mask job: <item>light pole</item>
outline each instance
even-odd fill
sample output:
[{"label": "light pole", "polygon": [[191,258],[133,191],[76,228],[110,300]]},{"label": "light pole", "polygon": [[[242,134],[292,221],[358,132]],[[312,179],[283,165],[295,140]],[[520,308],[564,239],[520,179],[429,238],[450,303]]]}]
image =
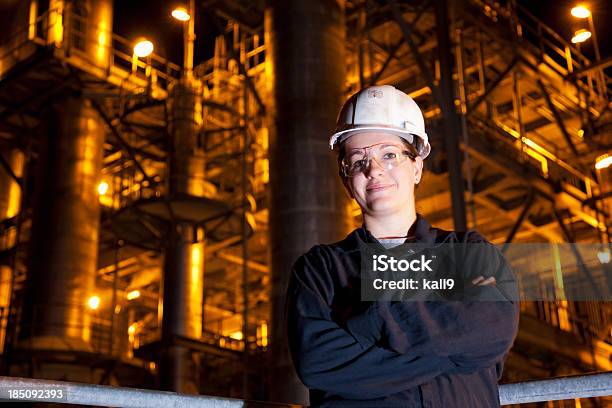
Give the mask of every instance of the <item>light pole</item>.
[{"label": "light pole", "polygon": [[[593,47],[596,62],[600,62],[601,59],[599,47],[592,14],[589,8],[583,4],[579,4],[572,8],[570,12],[573,17],[580,19],[585,19],[587,22],[587,29],[583,28],[577,30],[572,38],[572,42],[576,44],[583,42],[592,37]],[[605,84],[605,78],[603,74],[603,70],[596,71],[598,75],[599,91],[605,99],[607,92]]]},{"label": "light pole", "polygon": [[586,19],[588,26],[588,30],[591,34],[593,38],[593,45],[596,61],[600,61],[601,58],[595,29],[594,25],[593,18],[591,11],[584,5],[577,5],[571,9],[571,14],[575,17],[581,19]]},{"label": "light pole", "polygon": [[189,0],[189,9],[182,7],[175,8],[170,15],[184,24],[183,28],[184,44],[184,57],[183,68],[185,77],[190,78],[193,72],[194,51],[195,35],[195,0]]}]

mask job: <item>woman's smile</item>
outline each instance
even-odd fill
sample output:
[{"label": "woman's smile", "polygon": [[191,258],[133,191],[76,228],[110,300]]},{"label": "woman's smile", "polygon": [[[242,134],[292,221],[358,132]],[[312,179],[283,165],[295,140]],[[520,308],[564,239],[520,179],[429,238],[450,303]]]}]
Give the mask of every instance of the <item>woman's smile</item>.
[{"label": "woman's smile", "polygon": [[376,184],[367,187],[366,190],[370,193],[386,190],[394,186],[391,184]]}]

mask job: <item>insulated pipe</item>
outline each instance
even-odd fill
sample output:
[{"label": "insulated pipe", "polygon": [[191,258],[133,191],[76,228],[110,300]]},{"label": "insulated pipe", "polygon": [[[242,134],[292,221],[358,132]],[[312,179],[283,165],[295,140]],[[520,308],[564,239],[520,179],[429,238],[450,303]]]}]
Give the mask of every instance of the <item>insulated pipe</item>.
[{"label": "insulated pipe", "polygon": [[66,0],[49,0],[49,7],[46,20],[47,40],[47,44],[56,46],[57,47],[61,47],[64,41],[65,34],[64,31],[65,25],[64,16],[64,12],[66,4]]},{"label": "insulated pipe", "polygon": [[113,21],[113,0],[90,0],[85,2],[87,8],[84,10],[86,14],[85,39],[85,48],[92,61],[98,67],[106,69],[110,69],[109,65],[111,60],[112,35]]},{"label": "insulated pipe", "polygon": [[25,155],[21,150],[14,148],[0,150],[0,154],[4,162],[10,168],[9,172],[4,166],[0,166],[0,221],[16,216],[19,212],[21,197],[21,188],[14,177],[22,177],[25,163]]},{"label": "insulated pipe", "polygon": [[[162,349],[160,365],[160,384],[162,389],[185,393],[198,393],[200,359],[198,354],[183,346],[174,344],[175,336],[200,339],[202,332],[203,284],[204,272],[204,231],[186,222],[171,222],[165,252],[162,310]],[[199,84],[189,76],[182,79],[170,89],[168,110],[170,114],[169,123],[172,147],[170,155],[168,184],[169,200],[182,195],[204,197],[206,192],[204,151],[198,142],[198,131],[201,124],[201,96]]]},{"label": "insulated pipe", "polygon": [[272,271],[271,290],[272,312],[269,372],[270,399],[279,402],[304,403],[308,402],[308,393],[296,375],[288,350],[284,321],[284,305],[286,289],[292,266],[296,258],[318,243],[328,243],[344,238],[352,226],[349,209],[349,197],[340,182],[335,154],[330,151],[328,144],[345,91],[346,70],[344,57],[345,39],[344,1],[331,0],[271,0],[268,5],[265,16],[266,68],[270,99],[266,103],[270,141],[270,250]]},{"label": "insulated pipe", "polygon": [[[20,210],[22,190],[20,186],[14,177],[21,178],[23,175],[25,160],[25,156],[21,150],[13,148],[0,149],[0,154],[4,163],[9,168],[7,169],[0,165],[0,222],[4,220],[9,219],[17,215]],[[0,263],[0,350],[4,350],[8,320],[8,315],[13,285],[13,270],[11,266]],[[0,230],[0,251],[7,250],[14,247],[17,241],[17,227],[11,227],[10,229]]]},{"label": "insulated pipe", "polygon": [[41,141],[38,175],[35,180],[36,191],[30,244],[29,264],[20,330],[20,338],[29,340],[25,344],[35,348],[89,350],[91,312],[87,306],[88,299],[94,295],[97,264],[100,210],[97,187],[102,166],[105,126],[90,100],[68,94],[52,107],[48,122],[48,129]]},{"label": "insulated pipe", "polygon": [[169,166],[170,170],[168,190],[171,196],[187,194],[198,197],[205,197],[207,190],[207,184],[205,178],[205,160],[203,146],[199,143],[198,134],[202,121],[202,106],[200,86],[199,82],[193,79],[184,78],[171,86],[168,102],[169,122],[169,131],[171,138],[171,150]]},{"label": "insulated pipe", "polygon": [[169,242],[165,250],[162,316],[162,351],[160,365],[160,384],[163,390],[194,394],[199,393],[199,378],[200,356],[183,345],[174,344],[176,336],[200,340],[202,332],[202,318],[204,247],[202,230],[185,223],[179,223],[170,232]]},{"label": "insulated pipe", "polygon": [[4,352],[5,342],[7,335],[8,320],[12,289],[13,289],[13,271],[11,267],[7,265],[0,264],[0,326],[0,350]]}]

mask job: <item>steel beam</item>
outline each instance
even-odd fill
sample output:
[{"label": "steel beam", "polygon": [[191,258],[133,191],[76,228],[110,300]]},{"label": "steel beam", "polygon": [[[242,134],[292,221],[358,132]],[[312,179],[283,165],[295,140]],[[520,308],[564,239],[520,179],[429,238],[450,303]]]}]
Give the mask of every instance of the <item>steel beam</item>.
[{"label": "steel beam", "polygon": [[566,129],[560,114],[556,108],[541,79],[537,78],[537,83],[540,90],[545,99],[549,109],[553,114],[555,121],[561,132],[566,142],[574,154],[577,156],[579,155],[578,151]]},{"label": "steel beam", "polygon": [[[219,258],[235,264],[243,266],[245,264],[243,256],[235,255],[230,253],[224,252],[219,252],[215,254]],[[268,274],[270,270],[269,266],[260,263],[252,260],[247,260],[247,265],[249,269],[267,274]]]},{"label": "steel beam", "polygon": [[[374,85],[378,81],[385,70],[395,56],[397,52],[405,40],[401,39],[389,50],[388,56],[380,69],[370,80],[370,85]],[[430,5],[432,0],[426,0],[415,16],[409,24],[410,27],[413,27],[418,21]]]},{"label": "steel beam", "polygon": [[16,176],[8,162],[5,160],[4,156],[1,151],[0,154],[0,164],[7,174],[11,178],[21,187],[19,188],[23,188],[23,184],[22,179]]},{"label": "steel beam", "polygon": [[505,253],[509,245],[512,241],[516,233],[519,229],[527,216],[532,205],[533,204],[534,196],[533,190],[530,189],[524,206],[519,216],[508,235],[502,248],[502,253]]},{"label": "steel beam", "polygon": [[[242,62],[231,47],[227,47],[227,52],[230,58],[234,60],[238,67],[240,74],[243,75],[249,90],[253,95],[256,101],[259,108],[259,114],[265,114],[266,110],[265,106],[262,99],[257,91]],[[218,32],[224,32],[224,29],[219,22],[217,18],[213,18],[212,20]]]},{"label": "steel beam", "polygon": [[415,43],[411,36],[411,26],[404,20],[396,0],[389,0],[393,15],[402,32],[404,40],[408,45],[412,53],[421,73],[425,80],[427,85],[432,92],[436,101],[444,113],[446,113],[444,110],[443,98],[437,86],[435,86],[431,72],[425,64],[424,60]]},{"label": "steel beam", "polygon": [[592,63],[588,66],[578,70],[574,71],[567,76],[568,79],[575,79],[585,75],[593,71],[598,70],[604,70],[612,65],[612,55],[606,58],[597,62]]},{"label": "steel beam", "polygon": [[498,75],[481,96],[478,97],[475,102],[468,107],[466,115],[468,116],[476,110],[483,101],[490,95],[492,91],[496,89],[501,82],[515,66],[519,59],[514,58],[506,68]]},{"label": "steel beam", "polygon": [[461,128],[459,117],[454,105],[454,94],[451,44],[449,37],[448,0],[435,0],[437,34],[440,71],[440,89],[438,93],[441,108],[444,118],[446,152],[452,203],[454,227],[456,231],[465,231],[467,228],[466,209],[464,193],[464,185],[462,177],[461,153],[458,133]]},{"label": "steel beam", "polygon": [[461,128],[459,118],[453,104],[454,99],[452,77],[452,57],[449,38],[447,9],[448,5],[446,0],[435,0],[438,48],[441,74],[440,87],[435,86],[432,76],[411,36],[411,28],[404,20],[396,0],[389,0],[394,18],[399,26],[407,43],[428,86],[431,90],[443,114],[445,131],[445,141],[452,202],[454,229],[464,231],[467,227],[466,210],[462,177],[459,140],[456,130]]},{"label": "steel beam", "polygon": [[244,77],[248,88],[253,95],[256,101],[259,108],[259,114],[264,115],[266,111],[265,105],[264,104],[251,79],[248,75],[246,69],[240,60],[235,54],[231,48],[232,47],[228,47],[228,52],[231,58],[235,60],[239,69],[239,71]]},{"label": "steel beam", "polygon": [[563,222],[563,220],[561,216],[556,209],[553,209],[553,214],[559,225],[564,236],[566,240],[570,245],[570,247],[576,259],[578,268],[584,276],[588,282],[597,297],[597,300],[605,300],[589,269],[586,265],[579,251],[574,242],[575,238],[571,236],[567,228]]},{"label": "steel beam", "polygon": [[96,109],[100,116],[106,124],[115,138],[119,143],[123,149],[134,163],[137,168],[143,176],[151,185],[155,184],[154,180],[148,175],[136,157],[134,150],[130,144],[125,141],[121,135],[112,122],[112,121],[101,106],[96,100],[92,99],[92,106]]}]

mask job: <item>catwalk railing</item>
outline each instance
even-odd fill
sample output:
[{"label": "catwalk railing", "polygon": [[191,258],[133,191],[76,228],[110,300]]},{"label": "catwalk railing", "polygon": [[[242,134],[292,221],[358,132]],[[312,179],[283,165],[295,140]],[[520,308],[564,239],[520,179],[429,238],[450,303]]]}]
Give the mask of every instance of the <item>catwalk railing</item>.
[{"label": "catwalk railing", "polygon": [[[157,90],[159,97],[168,89],[170,83],[180,77],[181,68],[154,52],[144,58],[137,57],[133,51],[133,43],[103,27],[93,27],[98,31],[97,39],[93,40],[86,34],[91,25],[87,18],[61,8],[53,8],[36,15],[31,15],[28,24],[22,29],[14,32],[0,44],[0,77],[18,63],[32,54],[32,45],[54,49],[55,55],[71,65],[133,92],[146,88]],[[86,52],[94,49],[99,55],[97,59]]]},{"label": "catwalk railing", "polygon": [[[63,404],[79,404],[92,406],[143,407],[155,408],[178,407],[222,407],[226,408],[241,407],[301,407],[298,405],[284,404],[207,396],[181,394],[170,392],[67,382],[11,377],[0,377],[0,401],[42,401]],[[501,405],[506,405],[581,398],[603,397],[612,395],[612,372],[553,378],[500,385],[499,391]],[[32,395],[43,396],[53,396],[48,398],[33,399]]]},{"label": "catwalk railing", "polygon": [[[481,9],[483,14],[488,17],[494,22],[504,19],[509,22],[515,31],[515,40],[520,41],[522,47],[528,47],[531,52],[536,55],[538,60],[547,64],[562,76],[575,80],[577,85],[587,92],[590,99],[594,102],[606,103],[610,92],[610,79],[601,68],[586,72],[581,78],[573,77],[572,73],[594,66],[597,61],[593,62],[580,51],[579,47],[569,42],[547,25],[536,17],[523,6],[514,1],[514,8],[502,5],[500,2],[488,0],[467,0]],[[527,39],[527,43],[522,41]]]}]

